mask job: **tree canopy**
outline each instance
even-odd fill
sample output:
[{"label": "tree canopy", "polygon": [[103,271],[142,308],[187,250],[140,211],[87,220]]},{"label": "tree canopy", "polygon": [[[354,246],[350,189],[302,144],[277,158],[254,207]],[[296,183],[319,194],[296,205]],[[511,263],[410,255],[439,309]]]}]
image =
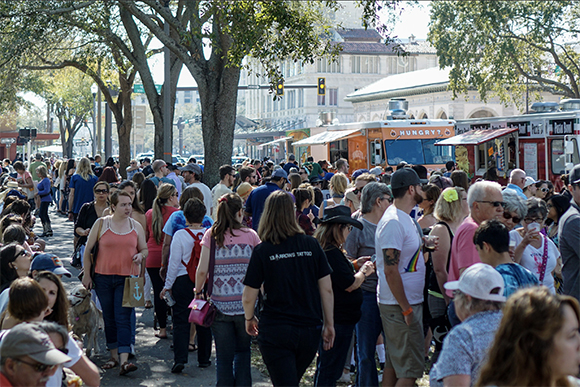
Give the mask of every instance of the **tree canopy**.
[{"label": "tree canopy", "polygon": [[431,5],[431,19],[428,39],[437,49],[441,68],[450,67],[450,87],[455,95],[467,92],[470,87],[476,88],[484,100],[495,94],[504,102],[519,102],[526,88],[526,80],[536,88],[570,98],[580,98],[580,90],[578,84],[580,73],[580,59],[578,55],[579,14],[580,4],[575,1],[540,0],[528,1],[475,0],[471,1],[434,1]]}]

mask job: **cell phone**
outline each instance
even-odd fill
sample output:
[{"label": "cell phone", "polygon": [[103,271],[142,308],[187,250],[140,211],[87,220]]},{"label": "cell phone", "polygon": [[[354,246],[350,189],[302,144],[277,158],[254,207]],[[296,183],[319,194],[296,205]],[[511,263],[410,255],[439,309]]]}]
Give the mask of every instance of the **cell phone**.
[{"label": "cell phone", "polygon": [[376,261],[376,254],[373,254],[371,257],[371,262],[375,263]]}]

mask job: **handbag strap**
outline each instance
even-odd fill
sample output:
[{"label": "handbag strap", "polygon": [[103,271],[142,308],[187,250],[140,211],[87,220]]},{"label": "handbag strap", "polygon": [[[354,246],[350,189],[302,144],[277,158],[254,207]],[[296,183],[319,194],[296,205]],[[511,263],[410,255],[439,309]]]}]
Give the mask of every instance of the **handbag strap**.
[{"label": "handbag strap", "polygon": [[540,270],[539,282],[542,284],[544,279],[547,264],[548,258],[548,243],[547,239],[545,235],[542,235],[543,239],[544,245],[542,260],[542,264]]},{"label": "handbag strap", "polygon": [[[95,245],[93,245],[93,249],[94,249],[96,244],[98,244],[100,238],[101,228],[102,230],[102,225],[105,219],[101,218],[101,223],[100,221],[99,226],[97,234],[97,240],[95,241]],[[95,256],[97,255],[92,255],[92,262],[91,262],[94,267],[94,265],[97,257]]]},{"label": "handbag strap", "polygon": [[214,270],[215,266],[215,256],[216,244],[215,237],[211,237],[210,251],[210,255],[208,271],[209,276],[208,283],[207,294],[208,298],[210,298],[212,294],[213,290]]}]

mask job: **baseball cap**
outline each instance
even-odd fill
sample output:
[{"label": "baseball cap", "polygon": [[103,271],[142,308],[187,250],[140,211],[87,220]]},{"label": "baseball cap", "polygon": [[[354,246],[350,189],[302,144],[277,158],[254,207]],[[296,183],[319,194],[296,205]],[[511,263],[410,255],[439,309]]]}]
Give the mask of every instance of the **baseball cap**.
[{"label": "baseball cap", "polygon": [[580,183],[580,164],[574,166],[570,172],[569,175],[569,184],[576,184]]},{"label": "baseball cap", "polygon": [[383,172],[381,167],[373,167],[369,172],[369,173],[374,175],[377,176],[381,175]]},{"label": "baseball cap", "polygon": [[186,171],[191,172],[195,174],[201,175],[202,172],[201,169],[198,164],[190,163],[182,167],[178,167],[179,170],[183,172],[184,171]]},{"label": "baseball cap", "polygon": [[71,273],[63,267],[61,260],[56,255],[46,254],[39,254],[33,259],[30,267],[30,271],[36,270],[39,271],[50,271],[57,275],[64,275],[71,278]]},{"label": "baseball cap", "polygon": [[478,299],[483,300],[502,302],[506,302],[506,297],[503,296],[504,292],[504,281],[502,276],[490,265],[482,263],[476,263],[465,270],[461,275],[458,281],[445,282],[444,287],[449,290],[460,290],[464,293]]},{"label": "baseball cap", "polygon": [[414,185],[425,184],[429,181],[426,179],[420,179],[416,171],[410,168],[402,168],[393,173],[391,177],[391,189],[405,188]]},{"label": "baseball cap", "polygon": [[39,327],[32,323],[21,323],[9,330],[3,338],[0,345],[0,357],[5,358],[17,358],[27,356],[40,363],[47,365],[59,365],[71,361],[72,359],[57,349],[55,347],[47,333]]},{"label": "baseball cap", "polygon": [[536,180],[529,176],[527,176],[525,180],[524,187],[525,188],[531,185],[536,183]]},{"label": "baseball cap", "polygon": [[352,177],[353,180],[357,178],[359,176],[365,173],[369,173],[369,170],[367,169],[359,169],[355,171],[354,171],[351,177]]},{"label": "baseball cap", "polygon": [[288,175],[284,169],[281,168],[277,169],[272,173],[272,175],[273,179],[274,177],[280,179],[278,178],[283,178],[287,180],[288,180]]}]

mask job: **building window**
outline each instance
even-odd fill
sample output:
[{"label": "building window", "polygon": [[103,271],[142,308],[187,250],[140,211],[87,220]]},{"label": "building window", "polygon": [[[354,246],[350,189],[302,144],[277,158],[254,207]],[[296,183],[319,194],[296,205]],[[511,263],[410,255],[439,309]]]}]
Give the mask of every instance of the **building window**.
[{"label": "building window", "polygon": [[296,96],[296,90],[289,90],[287,94],[287,109],[294,109],[296,106],[295,100]]},{"label": "building window", "polygon": [[379,56],[353,56],[351,59],[351,73],[374,74],[379,73]]},{"label": "building window", "polygon": [[304,89],[299,89],[298,92],[298,106],[299,108],[304,106]]},{"label": "building window", "polygon": [[334,89],[328,89],[329,102],[329,106],[337,106],[338,104],[338,89],[336,88],[332,88]]},{"label": "building window", "polygon": [[184,94],[184,103],[191,103],[192,92],[190,91],[185,91]]},{"label": "building window", "polygon": [[317,105],[320,106],[324,106],[325,104],[325,95],[318,95],[317,98]]},{"label": "building window", "polygon": [[392,57],[388,59],[389,67],[389,74],[398,74],[417,70],[417,58],[413,57],[405,56],[399,56],[397,57]]},{"label": "building window", "polygon": [[340,73],[341,71],[340,62],[340,58],[338,58],[333,62],[331,61],[327,58],[317,59],[317,72],[320,73]]}]

